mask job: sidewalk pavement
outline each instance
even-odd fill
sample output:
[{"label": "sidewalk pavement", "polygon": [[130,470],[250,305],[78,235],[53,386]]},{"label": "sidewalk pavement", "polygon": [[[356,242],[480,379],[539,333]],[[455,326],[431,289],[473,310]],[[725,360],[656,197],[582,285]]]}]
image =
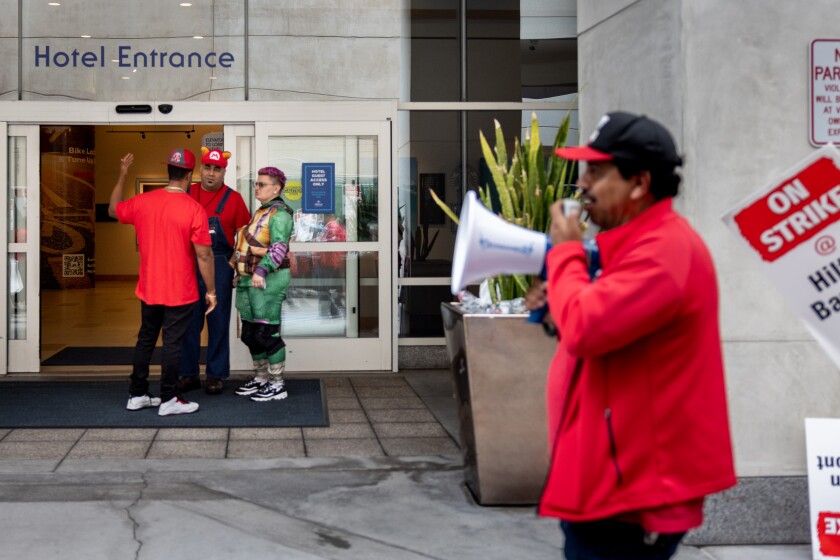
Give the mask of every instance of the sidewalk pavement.
[{"label": "sidewalk pavement", "polygon": [[[155,454],[116,456],[93,457],[70,453],[85,437],[79,434],[60,457],[22,458],[0,453],[0,559],[68,560],[169,558],[178,559],[422,559],[562,559],[562,537],[555,520],[537,518],[532,507],[484,507],[477,505],[464,485],[460,453],[446,453],[402,455],[388,452],[389,445],[382,445],[378,453],[361,456],[354,446],[338,445],[335,449],[356,449],[355,456],[312,456],[233,458],[227,453],[214,458],[150,458]],[[811,557],[810,545],[680,547],[677,560],[805,560]],[[457,429],[457,412],[451,399],[440,395],[449,386],[446,372],[426,372],[403,377],[448,434]],[[38,438],[28,431],[33,457],[38,446],[47,445],[57,431],[43,430]],[[427,441],[428,422],[417,422],[418,434],[400,432],[406,438]],[[370,421],[376,440],[395,429]],[[271,440],[255,440],[252,451]],[[390,450],[416,448],[409,442]],[[367,402],[373,411],[385,401]],[[1,447],[16,431],[2,435]],[[353,386],[372,386],[369,380]]]}]

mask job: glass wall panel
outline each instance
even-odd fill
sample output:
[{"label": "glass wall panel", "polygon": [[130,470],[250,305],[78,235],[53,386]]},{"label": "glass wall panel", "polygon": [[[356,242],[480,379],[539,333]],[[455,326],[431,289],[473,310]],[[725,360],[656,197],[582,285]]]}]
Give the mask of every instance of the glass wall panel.
[{"label": "glass wall panel", "polygon": [[[466,15],[466,101],[498,101],[551,100],[577,91],[576,5],[568,0],[535,3],[516,0],[468,0]],[[461,45],[460,0],[414,0],[411,4],[411,101],[420,102],[441,101],[461,101]]]},{"label": "glass wall panel", "polygon": [[496,0],[489,2],[482,0],[467,0],[467,101],[521,101],[520,20],[520,0]]},{"label": "glass wall panel", "polygon": [[[8,137],[8,169],[7,184],[8,216],[7,231],[9,243],[25,243],[27,239],[27,207],[29,187],[26,175],[27,164],[26,153],[26,137]],[[27,298],[27,266],[26,253],[9,251],[8,259],[8,306],[7,327],[9,340],[27,340],[27,312],[26,308]]]},{"label": "glass wall panel", "polygon": [[26,309],[27,299],[27,262],[25,253],[9,253],[9,262],[8,285],[9,289],[8,320],[7,328],[9,340],[27,340],[27,313]]},{"label": "glass wall panel", "polygon": [[561,101],[565,100],[562,96],[570,95],[572,100],[577,91],[577,38],[541,38],[539,39],[524,39],[520,41],[521,97],[523,101]]},{"label": "glass wall panel", "polygon": [[[400,164],[409,171],[402,174],[399,195],[401,233],[399,253],[400,277],[419,280],[423,278],[445,278],[451,275],[452,258],[457,227],[437,206],[427,192],[432,188],[455,214],[459,215],[463,197],[460,132],[461,113],[457,111],[412,111],[410,115],[411,129],[407,152],[410,158]],[[515,139],[530,135],[531,111],[467,111],[466,184],[468,190],[492,185],[492,178],[481,151],[480,136],[482,131],[492,149],[496,142],[496,121],[501,126],[508,154],[514,154]],[[453,300],[448,285],[417,285],[401,286],[399,295],[400,337],[443,337],[439,307],[440,302]],[[548,158],[561,123],[568,112],[561,110],[545,110],[537,113],[541,141],[544,147],[544,155]],[[566,144],[575,145],[579,142],[576,110],[570,113],[570,130]],[[500,212],[497,193],[491,187],[491,198],[494,202],[494,212]]]},{"label": "glass wall panel", "polygon": [[440,306],[441,302],[450,302],[455,300],[450,291],[450,286],[446,285],[422,286],[401,286],[399,297],[399,336],[415,338],[434,337],[443,337],[444,335]]},{"label": "glass wall panel", "polygon": [[290,253],[292,279],[282,311],[283,337],[320,337],[353,338],[377,337],[379,330],[378,281],[378,254],[374,252],[298,252]]},{"label": "glass wall panel", "polygon": [[9,217],[7,234],[10,243],[26,243],[27,192],[26,171],[26,137],[8,137],[8,209]]},{"label": "glass wall panel", "polygon": [[409,152],[409,162],[400,162],[409,168],[409,177],[403,177],[409,183],[401,187],[399,194],[400,245],[401,277],[434,277],[449,276],[454,242],[455,227],[437,206],[429,194],[429,189],[433,189],[444,202],[458,210],[462,196],[460,189],[460,114],[456,112],[412,112]]},{"label": "glass wall panel", "polygon": [[460,25],[459,20],[460,0],[412,0],[411,5],[411,74],[410,101],[424,102],[441,101],[461,101],[460,72]]}]

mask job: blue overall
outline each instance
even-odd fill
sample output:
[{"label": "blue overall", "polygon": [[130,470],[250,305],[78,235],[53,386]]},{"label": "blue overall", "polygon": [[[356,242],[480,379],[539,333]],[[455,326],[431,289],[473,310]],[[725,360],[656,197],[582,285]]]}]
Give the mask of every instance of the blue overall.
[{"label": "blue overall", "polygon": [[[205,316],[207,306],[205,297],[207,288],[199,271],[198,278],[199,300],[182,344],[180,375],[185,377],[198,376],[201,332],[206,318],[208,330],[208,345],[205,371],[207,378],[227,379],[230,373],[229,325],[230,321],[234,272],[228,262],[234,251],[225,234],[218,216],[212,216],[208,219],[214,257],[215,283],[217,298],[217,306],[213,312]],[[228,189],[223,196],[214,213],[220,215],[232,190]]]}]

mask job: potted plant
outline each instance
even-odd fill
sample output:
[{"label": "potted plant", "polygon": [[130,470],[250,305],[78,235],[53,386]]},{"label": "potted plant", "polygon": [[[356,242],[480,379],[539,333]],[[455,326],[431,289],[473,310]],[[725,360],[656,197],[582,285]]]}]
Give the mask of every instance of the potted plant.
[{"label": "potted plant", "polygon": [[[560,125],[552,147],[547,154],[540,140],[539,126],[536,114],[531,114],[531,126],[523,143],[514,137],[514,152],[509,160],[503,132],[499,123],[495,121],[495,148],[491,149],[482,131],[480,139],[483,154],[494,183],[478,189],[480,198],[486,207],[493,209],[492,198],[496,193],[500,209],[499,216],[512,223],[535,231],[547,233],[550,225],[549,207],[557,200],[574,196],[577,188],[569,184],[574,172],[574,164],[557,156],[556,149],[565,145],[570,127],[570,115],[566,115]],[[532,282],[532,277],[520,275],[501,275],[489,279],[491,297],[495,303],[523,296]],[[434,192],[429,191],[436,203],[457,224],[458,218],[447,205],[440,200]]]},{"label": "potted plant", "polygon": [[[540,325],[527,322],[525,313],[512,315],[468,313],[457,303],[444,303],[441,307],[447,344],[459,408],[461,445],[464,457],[466,483],[481,505],[531,504],[538,501],[548,464],[545,406],[545,378],[557,340],[545,335]],[[567,186],[574,173],[572,164],[556,156],[556,149],[566,144],[570,121],[569,114],[564,118],[548,154],[541,145],[537,116],[532,114],[530,130],[523,142],[515,139],[510,162],[501,128],[496,121],[495,148],[491,149],[483,134],[480,138],[483,153],[494,183],[480,190],[480,199],[490,209],[494,191],[498,199],[501,217],[516,225],[546,233],[550,224],[549,208],[556,200],[573,195],[574,188]],[[494,303],[524,295],[533,278],[520,275],[501,275],[488,280]],[[452,210],[436,198],[438,204],[451,219],[458,221]]]}]

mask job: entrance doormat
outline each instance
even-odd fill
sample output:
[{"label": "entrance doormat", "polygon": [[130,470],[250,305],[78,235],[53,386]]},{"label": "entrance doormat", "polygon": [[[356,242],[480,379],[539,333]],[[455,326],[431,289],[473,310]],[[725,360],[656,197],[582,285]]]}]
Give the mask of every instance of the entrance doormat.
[{"label": "entrance doormat", "polygon": [[[133,347],[66,347],[42,362],[42,366],[68,366],[101,365],[105,366],[120,365],[132,365],[134,351]],[[153,352],[151,365],[160,365],[162,352],[161,347],[156,347]],[[201,364],[206,363],[206,347],[201,347],[199,360]]]},{"label": "entrance doormat", "polygon": [[[0,381],[0,428],[138,428],[213,427],[324,427],[328,425],[321,381],[317,379],[298,379],[286,380],[288,397],[281,401],[255,402],[246,397],[234,395],[234,390],[242,381],[227,381],[221,395],[207,395],[201,390],[192,391],[185,396],[201,405],[196,413],[161,417],[157,413],[157,408],[147,408],[130,412],[125,408],[129,397],[127,377],[125,381]],[[150,388],[153,394],[158,395],[159,381],[153,378]]]}]

